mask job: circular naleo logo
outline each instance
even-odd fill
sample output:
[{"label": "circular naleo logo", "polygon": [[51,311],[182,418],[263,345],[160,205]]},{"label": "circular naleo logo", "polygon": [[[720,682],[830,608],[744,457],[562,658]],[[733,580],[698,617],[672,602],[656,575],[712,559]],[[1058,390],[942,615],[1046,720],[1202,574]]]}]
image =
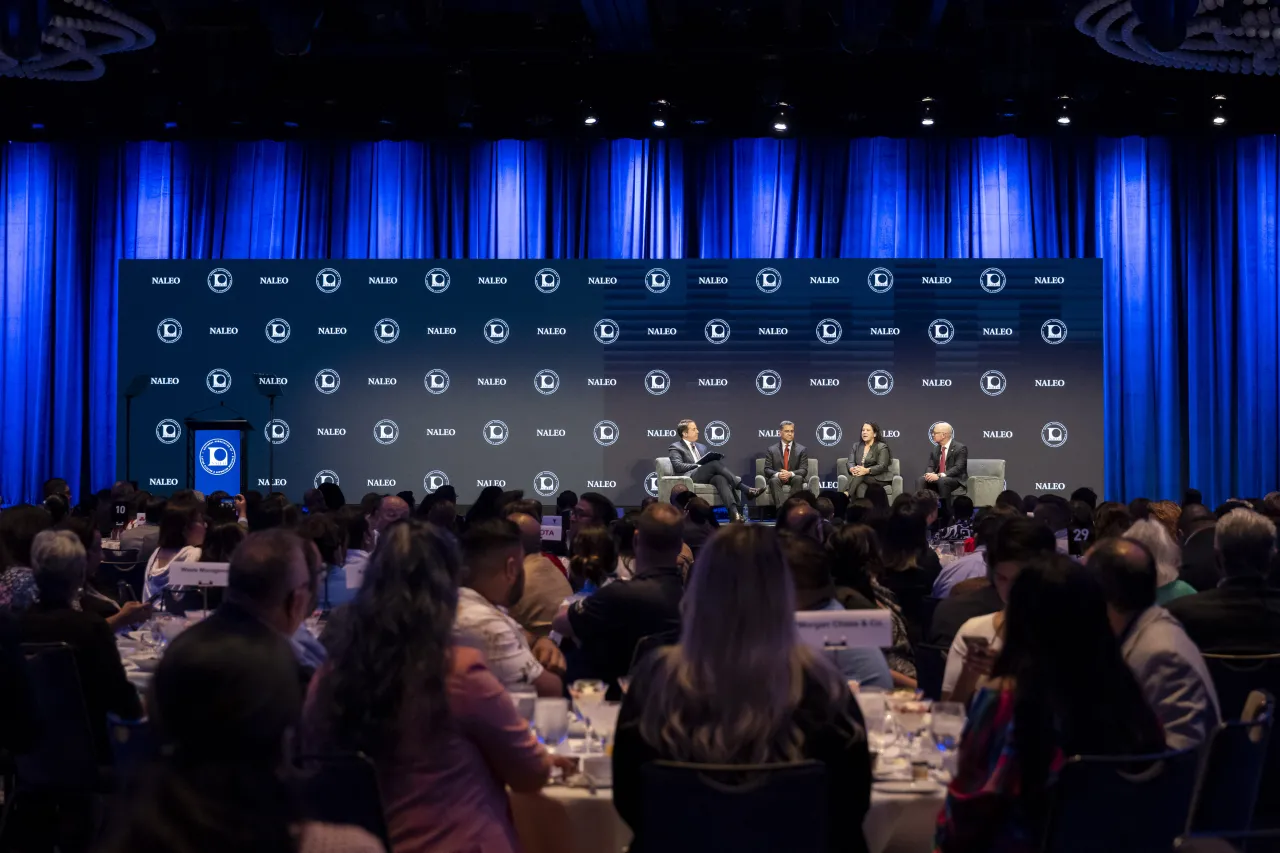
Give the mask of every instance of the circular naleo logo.
[{"label": "circular naleo logo", "polygon": [[291,333],[291,328],[289,323],[281,318],[274,318],[267,323],[264,330],[268,340],[277,344],[287,341]]},{"label": "circular naleo logo", "polygon": [[430,393],[438,395],[447,391],[450,385],[450,379],[448,374],[444,370],[438,369],[432,369],[425,374],[424,379],[424,386]]},{"label": "circular naleo logo", "polygon": [[815,432],[815,436],[818,442],[824,446],[830,447],[838,445],[842,439],[842,428],[836,421],[824,421],[817,426]]},{"label": "circular naleo logo", "polygon": [[608,420],[602,420],[593,427],[593,436],[596,442],[602,446],[610,446],[618,440],[619,436],[619,429],[615,422]]},{"label": "circular naleo logo", "polygon": [[1067,442],[1068,436],[1068,430],[1061,422],[1049,422],[1042,427],[1041,434],[1042,440],[1045,445],[1051,448],[1057,448],[1062,446]]},{"label": "circular naleo logo", "polygon": [[611,344],[617,341],[620,335],[620,329],[617,323],[611,319],[605,318],[596,322],[593,330],[595,339],[602,344]]},{"label": "circular naleo logo", "polygon": [[776,394],[781,389],[782,381],[780,374],[776,371],[768,369],[758,373],[755,382],[758,392],[764,395],[770,396]]},{"label": "circular naleo logo", "polygon": [[270,444],[277,445],[285,443],[289,439],[290,430],[287,422],[281,419],[274,419],[269,421],[264,428],[264,436]]},{"label": "circular naleo logo", "polygon": [[506,321],[499,318],[492,318],[484,324],[483,333],[485,340],[492,344],[502,344],[508,339],[510,329]]},{"label": "circular naleo logo", "polygon": [[382,419],[375,424],[373,432],[375,440],[380,444],[385,445],[389,445],[393,443],[398,439],[399,433],[398,425],[394,421],[387,419]]},{"label": "circular naleo logo", "polygon": [[313,483],[315,487],[325,483],[331,483],[335,485],[340,485],[339,477],[335,471],[328,469],[324,469],[317,473],[314,478]]},{"label": "circular naleo logo", "polygon": [[707,340],[713,344],[719,345],[725,343],[730,338],[731,332],[729,324],[722,319],[715,318],[707,322],[704,327],[704,334]]},{"label": "circular naleo logo", "polygon": [[374,329],[375,339],[384,344],[389,344],[394,342],[398,339],[400,332],[400,328],[397,322],[391,318],[384,318],[375,323]]},{"label": "circular naleo logo", "polygon": [[551,293],[557,290],[560,285],[560,276],[554,269],[548,268],[542,268],[535,275],[535,285],[538,290],[543,293]]},{"label": "circular naleo logo", "polygon": [[207,282],[209,289],[215,293],[225,293],[231,289],[233,282],[233,278],[230,272],[224,268],[216,268],[207,275]]},{"label": "circular naleo logo", "polygon": [[771,268],[763,268],[757,273],[756,280],[756,285],[759,290],[765,293],[773,293],[780,289],[782,282],[782,278],[778,270]]},{"label": "circular naleo logo", "polygon": [[655,471],[645,477],[644,488],[647,494],[652,497],[658,497],[659,493],[658,475]]},{"label": "circular naleo logo", "polygon": [[423,481],[424,489],[428,494],[432,494],[440,488],[450,484],[448,476],[441,470],[435,469],[426,474]]},{"label": "circular naleo logo", "polygon": [[337,391],[340,385],[340,377],[336,370],[330,369],[323,369],[316,374],[314,382],[316,387],[321,393],[331,394]]},{"label": "circular naleo logo", "polygon": [[227,370],[219,368],[210,371],[207,375],[206,380],[206,384],[209,390],[214,393],[219,394],[225,393],[231,386],[231,375]]},{"label": "circular naleo logo", "polygon": [[702,433],[708,444],[718,447],[727,444],[731,436],[731,432],[729,427],[726,422],[719,420],[713,420],[706,424]]},{"label": "circular naleo logo", "polygon": [[199,453],[199,460],[201,467],[206,473],[216,476],[228,473],[234,468],[236,461],[236,453],[235,448],[227,439],[215,438],[204,443],[201,447]]},{"label": "circular naleo logo", "polygon": [[653,395],[661,395],[666,393],[670,388],[671,383],[669,375],[664,370],[651,370],[646,375],[644,379],[644,385],[646,390]]},{"label": "circular naleo logo", "polygon": [[1050,319],[1043,324],[1041,329],[1042,339],[1053,346],[1061,343],[1067,339],[1068,331],[1066,324],[1059,319]]},{"label": "circular naleo logo", "polygon": [[985,292],[992,293],[997,293],[1004,289],[1006,282],[1006,276],[999,268],[987,268],[980,274],[980,285]]},{"label": "circular naleo logo", "polygon": [[877,370],[869,374],[867,380],[868,389],[874,394],[882,396],[890,393],[894,386],[894,379],[891,373],[885,370]]},{"label": "circular naleo logo", "polygon": [[181,338],[183,329],[181,323],[175,319],[171,318],[166,318],[157,325],[157,334],[159,339],[163,342],[169,344],[177,342]]},{"label": "circular naleo logo", "polygon": [[1007,381],[1005,375],[1001,372],[997,370],[988,370],[980,378],[980,386],[982,391],[989,396],[997,396],[1003,393],[1007,387]]},{"label": "circular naleo logo", "polygon": [[655,268],[648,271],[645,276],[644,281],[646,289],[653,293],[662,293],[669,289],[671,283],[669,274],[665,269]]},{"label": "circular naleo logo", "polygon": [[892,289],[894,281],[894,277],[892,272],[886,268],[878,267],[870,271],[867,277],[867,284],[872,291],[878,293],[885,293]]},{"label": "circular naleo logo", "polygon": [[339,289],[342,282],[340,274],[334,268],[324,268],[318,272],[315,279],[317,288],[324,293],[332,293]]},{"label": "circular naleo logo", "polygon": [[560,378],[555,371],[548,369],[537,371],[534,378],[535,388],[540,394],[547,395],[553,394],[560,388]]},{"label": "circular naleo logo", "polygon": [[949,320],[943,319],[936,319],[930,323],[928,330],[928,334],[931,341],[939,345],[943,345],[949,343],[954,337],[955,331],[954,326]]},{"label": "circular naleo logo", "polygon": [[163,419],[156,425],[156,437],[162,444],[171,445],[179,441],[182,435],[182,427],[176,420],[170,419]]},{"label": "circular naleo logo", "polygon": [[557,494],[559,490],[559,480],[557,475],[551,471],[541,471],[534,478],[533,485],[535,493],[542,497],[549,497]]},{"label": "circular naleo logo", "polygon": [[424,283],[427,289],[432,293],[443,293],[450,287],[451,280],[448,272],[442,268],[433,268],[427,272],[424,278]]},{"label": "circular naleo logo", "polygon": [[815,328],[815,333],[819,341],[829,345],[837,343],[842,338],[842,326],[836,319],[826,318],[819,322]]},{"label": "circular naleo logo", "polygon": [[485,441],[491,445],[500,445],[506,442],[509,436],[509,430],[506,424],[500,420],[490,420],[483,426],[483,436]]}]

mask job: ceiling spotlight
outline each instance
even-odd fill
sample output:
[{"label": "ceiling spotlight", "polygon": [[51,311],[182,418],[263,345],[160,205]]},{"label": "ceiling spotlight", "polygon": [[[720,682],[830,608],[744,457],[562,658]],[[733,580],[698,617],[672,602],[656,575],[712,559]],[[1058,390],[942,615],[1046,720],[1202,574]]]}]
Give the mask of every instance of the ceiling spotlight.
[{"label": "ceiling spotlight", "polygon": [[792,111],[792,107],[788,104],[784,102],[779,102],[775,105],[775,110],[771,122],[772,129],[778,133],[784,133],[788,131],[790,126],[790,115]]},{"label": "ceiling spotlight", "polygon": [[172,130],[177,129],[178,125],[177,121],[167,121],[163,123],[166,130]]},{"label": "ceiling spotlight", "polygon": [[659,99],[652,104],[653,109],[652,122],[653,127],[658,128],[665,128],[667,125],[670,105],[668,101]]},{"label": "ceiling spotlight", "polygon": [[579,116],[583,125],[589,127],[595,126],[599,121],[599,115],[589,103],[585,101],[581,101],[578,106],[579,108]]},{"label": "ceiling spotlight", "polygon": [[1063,95],[1058,97],[1058,111],[1056,121],[1060,126],[1067,126],[1071,124],[1072,119],[1070,113],[1070,96]]},{"label": "ceiling spotlight", "polygon": [[1212,96],[1213,105],[1212,124],[1215,126],[1222,126],[1226,124],[1228,119],[1226,104],[1227,97],[1221,94]]},{"label": "ceiling spotlight", "polygon": [[932,97],[925,97],[921,99],[922,106],[920,122],[922,126],[931,127],[935,125],[934,100]]}]

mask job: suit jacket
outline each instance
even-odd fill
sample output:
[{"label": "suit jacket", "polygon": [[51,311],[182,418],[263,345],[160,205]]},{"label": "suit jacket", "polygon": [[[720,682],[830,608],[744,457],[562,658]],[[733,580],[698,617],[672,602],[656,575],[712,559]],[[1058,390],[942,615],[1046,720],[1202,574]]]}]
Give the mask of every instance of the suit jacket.
[{"label": "suit jacket", "polygon": [[[668,449],[668,455],[676,475],[682,475],[694,470],[699,467],[699,463],[694,461],[687,449],[683,440],[672,442]],[[711,452],[705,444],[695,441],[694,445],[700,458]]]},{"label": "suit jacket", "polygon": [[1180,578],[1200,592],[1214,589],[1220,580],[1220,576],[1214,544],[1215,527],[1211,525],[1192,533],[1182,547],[1182,560],[1179,572]]},{"label": "suit jacket", "polygon": [[[966,446],[952,440],[947,456],[947,465],[945,476],[959,480],[962,484],[968,481],[967,469],[968,451]],[[929,466],[926,473],[937,473],[939,465],[941,446],[937,444],[931,453]]]},{"label": "suit jacket", "polygon": [[1220,720],[1219,704],[1211,675],[1200,652],[1174,617],[1162,607],[1152,606],[1137,616],[1122,640],[1122,656],[1134,674],[1148,701],[1161,721],[1169,748],[1178,750],[1202,744]]},{"label": "suit jacket", "polygon": [[1263,577],[1234,577],[1225,580],[1216,588],[1170,601],[1167,609],[1184,627],[1187,634],[1204,654],[1267,654],[1280,652],[1280,589],[1269,587]]},{"label": "suit jacket", "polygon": [[[887,444],[881,441],[876,441],[872,445],[867,455],[867,467],[869,471],[868,477],[872,480],[884,484],[891,483],[893,478],[890,468],[892,456]],[[862,464],[862,452],[863,444],[860,440],[854,444],[848,457],[848,465],[854,467]],[[848,471],[842,471],[837,473],[844,474]]]},{"label": "suit jacket", "polygon": [[766,452],[764,467],[764,477],[769,479],[782,470],[786,470],[807,474],[808,457],[806,448],[797,442],[793,441],[788,466],[782,466],[782,442],[777,443],[769,447]]}]

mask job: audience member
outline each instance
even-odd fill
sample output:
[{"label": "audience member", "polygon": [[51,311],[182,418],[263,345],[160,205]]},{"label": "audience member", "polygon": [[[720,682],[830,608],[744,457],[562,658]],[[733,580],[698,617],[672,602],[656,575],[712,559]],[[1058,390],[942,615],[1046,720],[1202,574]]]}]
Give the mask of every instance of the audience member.
[{"label": "audience member", "polygon": [[878,483],[867,484],[864,496],[871,504],[873,508],[881,512],[887,512],[890,508],[887,492],[882,484]]},{"label": "audience member", "polygon": [[1161,722],[1169,749],[1182,749],[1202,745],[1220,720],[1219,704],[1211,676],[1201,654],[1174,617],[1157,604],[1158,562],[1142,540],[1131,535],[1146,525],[1158,524],[1151,517],[1134,525],[1124,539],[1102,540],[1089,551],[1084,562],[1097,575],[1106,598],[1109,621],[1121,644],[1121,653]]},{"label": "audience member", "polygon": [[1135,522],[1147,518],[1150,513],[1151,500],[1143,497],[1133,499],[1129,504],[1128,509],[1131,517]]},{"label": "audience member", "polygon": [[611,529],[599,526],[590,526],[580,530],[574,538],[573,551],[569,564],[569,580],[574,588],[586,595],[590,595],[616,580],[617,552]]},{"label": "audience member", "polygon": [[303,512],[309,514],[319,514],[327,511],[324,495],[318,488],[313,488],[305,491],[303,497]]},{"label": "audience member", "polygon": [[503,508],[504,517],[509,517],[515,514],[520,513],[526,514],[541,522],[543,518],[543,507],[540,501],[533,499],[529,499],[521,498],[507,503]]},{"label": "audience member", "polygon": [[825,495],[820,495],[815,502],[815,508],[821,519],[829,523],[832,521],[835,515],[835,507],[831,498]]},{"label": "audience member", "polygon": [[818,509],[802,502],[791,508],[779,522],[777,526],[780,531],[787,531],[810,539],[820,545],[824,545],[831,532],[831,526],[821,515]]},{"label": "audience member", "polygon": [[1036,496],[1028,494],[1023,496],[1021,508],[1023,513],[1029,516],[1033,516],[1035,509],[1038,505],[1039,501]]},{"label": "audience member", "polygon": [[1156,603],[1162,606],[1179,597],[1195,594],[1196,590],[1179,578],[1181,551],[1162,522],[1158,520],[1155,508],[1159,504],[1153,504],[1147,519],[1135,523],[1124,533],[1124,539],[1141,543],[1154,559],[1157,578]]},{"label": "audience member", "polygon": [[[415,507],[416,502],[414,492],[411,490],[403,490],[396,493],[396,496],[403,500],[408,506],[411,514]],[[523,494],[522,492],[516,494],[517,498]]]},{"label": "audience member", "polygon": [[1182,547],[1180,578],[1198,591],[1202,592],[1216,587],[1221,578],[1214,543],[1215,517],[1209,509],[1200,503],[1185,505],[1179,519],[1179,534]]},{"label": "audience member", "polygon": [[682,511],[686,509],[689,501],[696,497],[695,493],[682,484],[675,484],[671,494],[670,503]]},{"label": "audience member", "polygon": [[952,499],[952,516],[951,523],[940,531],[938,537],[941,541],[954,542],[962,542],[973,536],[974,514],[974,505],[972,499],[967,495],[960,495]]},{"label": "audience member", "polygon": [[360,508],[369,520],[372,526],[373,517],[377,512],[383,498],[382,494],[375,492],[368,492],[362,498],[360,504]]},{"label": "audience member", "polygon": [[343,492],[338,484],[330,482],[322,482],[318,487],[324,498],[324,502],[328,511],[332,512],[336,512],[342,509],[346,506],[346,500]]},{"label": "audience member", "polygon": [[156,549],[145,564],[144,587],[147,601],[157,597],[167,588],[170,563],[200,561],[202,548],[208,527],[202,503],[171,501],[162,515]]},{"label": "audience member", "polygon": [[1020,495],[1014,491],[1005,489],[997,497],[994,506],[997,508],[1007,508],[1018,512],[1022,512],[1022,500]]},{"label": "audience member", "polygon": [[1114,538],[1121,537],[1133,523],[1134,519],[1128,508],[1122,505],[1113,503],[1101,504],[1095,514],[1095,535],[1097,539]]},{"label": "audience member", "polygon": [[1077,557],[1082,556],[1095,541],[1094,520],[1094,512],[1090,505],[1083,501],[1072,501],[1069,505],[1071,519],[1068,531],[1068,554]]},{"label": "audience member", "polygon": [[122,532],[119,539],[121,551],[136,550],[136,560],[145,566],[158,546],[159,530],[160,523],[168,502],[163,498],[154,496],[149,498],[139,507],[139,511],[144,514],[144,519]]},{"label": "audience member", "polygon": [[[928,545],[926,528],[927,518],[920,515],[921,501],[915,501],[911,511],[896,510],[888,519],[881,540],[881,550],[883,571],[881,582],[895,594],[907,623],[913,642],[918,641],[925,628],[923,624],[923,599],[930,594],[933,584],[942,569],[938,557]],[[936,502],[936,495],[928,491],[932,501]]]},{"label": "audience member", "polygon": [[799,506],[806,505],[816,511],[816,498],[807,490],[800,490],[790,494],[790,495],[777,510],[776,525],[780,528],[786,530],[787,516]]},{"label": "audience member", "polygon": [[716,532],[720,524],[710,504],[704,498],[691,495],[684,505],[685,518],[683,524],[683,532],[684,542],[690,547],[695,559],[707,540]]},{"label": "audience member", "polygon": [[[832,851],[867,851],[861,829],[870,801],[870,760],[862,716],[850,690],[831,664],[799,642],[794,615],[795,591],[775,532],[761,525],[732,525],[719,532],[702,552],[694,570],[679,644],[649,656],[640,666],[622,705],[613,753],[614,805],[636,835],[631,845],[632,853],[650,853],[644,838],[642,766],[657,759],[710,764],[755,764],[817,760],[824,764]],[[671,519],[669,540],[675,541],[676,522]],[[629,589],[635,582],[613,587]]]},{"label": "audience member", "polygon": [[465,515],[463,527],[464,532],[473,524],[489,520],[502,518],[503,498],[503,488],[496,486],[484,487]]},{"label": "audience member", "polygon": [[368,518],[372,538],[372,542],[375,546],[382,531],[395,522],[408,517],[410,512],[408,504],[398,496],[381,496],[376,506],[376,510]]},{"label": "audience member", "polygon": [[443,530],[456,535],[459,528],[456,503],[451,500],[442,498],[433,502],[426,516],[426,521],[439,527]]},{"label": "audience member", "polygon": [[870,501],[865,498],[851,500],[845,514],[845,524],[865,524],[868,516],[874,509]]},{"label": "audience member", "polygon": [[296,526],[302,515],[301,511],[282,494],[272,492],[255,505],[249,505],[246,511],[246,518],[249,530],[254,532],[278,528],[291,529]]},{"label": "audience member", "polygon": [[857,524],[848,524],[836,529],[826,543],[831,571],[836,588],[835,597],[847,609],[882,609],[890,612],[892,624],[892,645],[883,650],[896,687],[915,688],[917,676],[914,651],[901,610],[893,593],[879,582],[880,569],[879,544],[876,534],[869,526]]},{"label": "audience member", "polygon": [[[369,528],[367,515],[357,507],[344,507],[335,514],[335,520],[344,531],[346,544],[345,559],[340,569],[336,567],[331,569],[325,583],[331,587],[351,588],[351,596],[358,589],[372,550],[372,534]],[[328,589],[332,601],[336,589]]]},{"label": "audience member", "polygon": [[1155,501],[1150,504],[1148,517],[1160,523],[1165,529],[1172,541],[1177,542],[1178,538],[1178,524],[1182,510],[1177,503],[1170,501]]},{"label": "audience member", "polygon": [[1046,494],[1040,497],[1032,516],[1046,525],[1054,534],[1058,553],[1069,554],[1069,537],[1068,530],[1071,520],[1071,515],[1068,503],[1057,495]]},{"label": "audience member", "polygon": [[313,544],[317,550],[320,562],[319,573],[319,606],[325,613],[348,602],[354,595],[354,590],[347,587],[345,570],[348,528],[337,516],[326,511],[310,514],[301,520],[295,530],[301,538]]},{"label": "audience member", "polygon": [[496,853],[515,853],[521,849],[512,821],[507,788],[520,792],[537,791],[547,783],[553,763],[497,678],[487,669],[482,651],[453,642],[461,561],[452,537],[421,521],[402,521],[385,529],[355,600],[336,614],[325,634],[333,654],[311,688],[304,714],[305,747],[311,752],[364,752],[377,765],[389,831],[397,851],[475,850]]},{"label": "audience member", "polygon": [[518,526],[523,550],[524,591],[519,601],[510,606],[509,613],[524,629],[536,638],[546,637],[551,631],[552,622],[562,602],[573,594],[572,588],[565,575],[551,559],[541,551],[541,523],[526,512],[514,512],[507,517]]},{"label": "audience member", "polygon": [[1003,508],[995,508],[982,517],[974,531],[974,550],[942,568],[932,588],[932,597],[940,599],[947,598],[956,584],[969,579],[987,575],[986,552],[996,530],[1003,522],[1011,517],[1018,517],[1019,512]]},{"label": "audience member", "polygon": [[639,507],[641,511],[646,508],[650,505],[657,502],[658,498],[650,495],[642,499]]},{"label": "audience member", "polygon": [[1098,497],[1095,491],[1088,487],[1081,487],[1073,491],[1070,497],[1070,502],[1080,502],[1088,506],[1091,512],[1097,507],[1097,501]]},{"label": "audience member", "polygon": [[85,550],[85,581],[78,598],[79,609],[96,615],[105,620],[113,632],[140,624],[150,618],[152,612],[151,608],[136,601],[117,602],[114,591],[101,587],[100,568],[103,558],[101,534],[88,518],[71,517],[64,520],[58,527],[74,534]]},{"label": "audience member", "polygon": [[23,610],[38,600],[39,594],[31,567],[31,550],[33,541],[38,534],[52,526],[52,517],[46,508],[29,505],[18,505],[0,513],[0,554],[7,555],[7,561],[0,565],[0,609],[10,608],[15,611]]},{"label": "audience member", "polygon": [[588,527],[597,526],[610,527],[617,518],[617,513],[614,504],[605,496],[596,492],[585,492],[579,498],[570,513],[570,536],[571,542],[578,531]]},{"label": "audience member", "polygon": [[1215,517],[1219,520],[1232,511],[1236,509],[1245,509],[1254,510],[1251,503],[1241,499],[1233,498],[1226,501],[1217,507],[1214,512]]},{"label": "audience member", "polygon": [[570,490],[564,490],[557,496],[556,505],[556,512],[559,514],[570,512],[578,502],[578,494]]},{"label": "audience member", "polygon": [[640,512],[634,510],[625,513],[612,527],[612,534],[617,560],[614,572],[616,578],[620,580],[629,580],[634,574],[634,541]]}]

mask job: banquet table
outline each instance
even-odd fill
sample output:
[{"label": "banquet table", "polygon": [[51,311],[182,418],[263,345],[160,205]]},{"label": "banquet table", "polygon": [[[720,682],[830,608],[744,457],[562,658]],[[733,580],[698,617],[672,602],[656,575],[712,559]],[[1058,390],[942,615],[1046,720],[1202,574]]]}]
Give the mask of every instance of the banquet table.
[{"label": "banquet table", "polygon": [[[631,841],[631,831],[614,810],[611,790],[602,788],[595,794],[584,788],[551,786],[538,793],[510,795],[515,824],[525,853],[619,853]],[[943,802],[942,789],[935,794],[891,794],[873,790],[871,804],[863,826],[869,853],[927,853],[931,850],[936,819]]]}]

